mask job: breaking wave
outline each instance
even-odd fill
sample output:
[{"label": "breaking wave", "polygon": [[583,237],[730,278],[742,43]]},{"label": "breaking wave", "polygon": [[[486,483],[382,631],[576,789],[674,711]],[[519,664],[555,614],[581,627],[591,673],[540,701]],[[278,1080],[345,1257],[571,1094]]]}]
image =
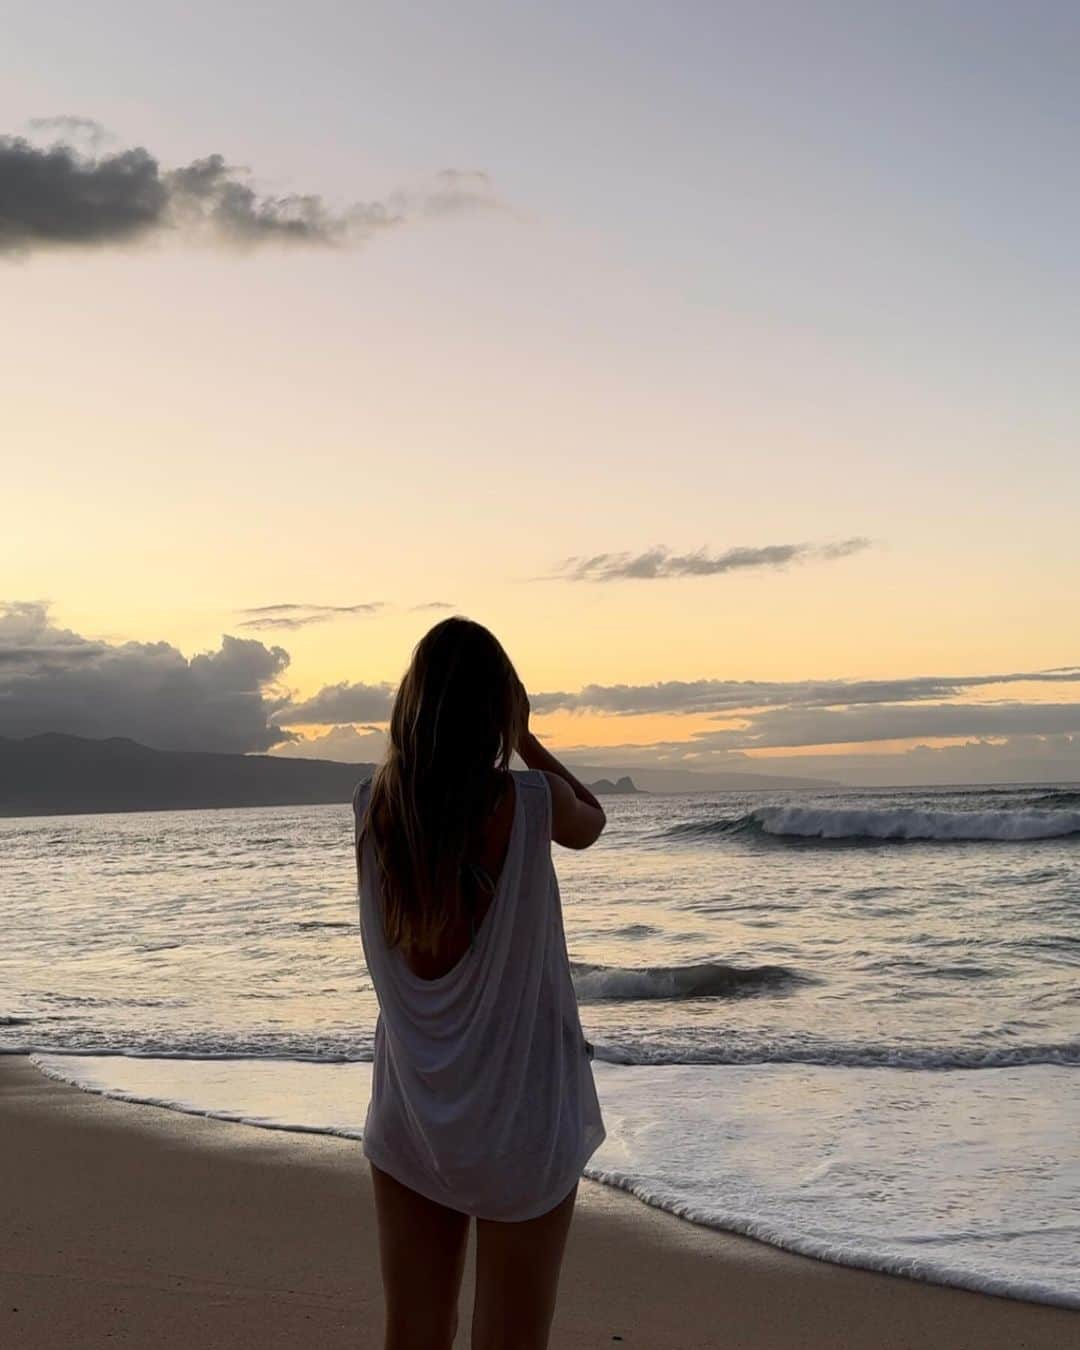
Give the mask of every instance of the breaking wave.
[{"label": "breaking wave", "polygon": [[718,963],[701,963],[682,966],[625,968],[573,962],[571,967],[576,994],[580,1002],[587,1003],[602,1001],[671,1000],[745,995],[801,981],[806,978],[786,967],[773,965],[742,967]]},{"label": "breaking wave", "polygon": [[810,840],[894,842],[1025,842],[1080,835],[1080,811],[1043,809],[967,811],[906,808],[840,808],[813,806],[778,805],[760,807],[740,816],[678,823],[662,833],[664,838],[690,840],[754,833],[771,837]]}]

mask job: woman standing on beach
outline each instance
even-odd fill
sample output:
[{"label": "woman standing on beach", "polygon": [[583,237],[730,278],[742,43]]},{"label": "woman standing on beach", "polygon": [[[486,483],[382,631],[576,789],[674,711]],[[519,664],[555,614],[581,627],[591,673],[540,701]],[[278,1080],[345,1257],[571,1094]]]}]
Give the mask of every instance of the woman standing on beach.
[{"label": "woman standing on beach", "polygon": [[[483,626],[456,616],[434,626],[418,644],[394,701],[386,760],[354,796],[361,930],[367,964],[379,1002],[371,1099],[362,1139],[374,1182],[387,1317],[386,1350],[447,1350],[453,1344],[470,1218],[478,1221],[472,1350],[543,1350],[547,1345],[562,1259],[582,1168],[605,1136],[572,982],[550,842],[581,850],[596,842],[607,820],[597,799],[530,734],[528,696],[500,644]],[[509,770],[514,749],[528,768]]]}]

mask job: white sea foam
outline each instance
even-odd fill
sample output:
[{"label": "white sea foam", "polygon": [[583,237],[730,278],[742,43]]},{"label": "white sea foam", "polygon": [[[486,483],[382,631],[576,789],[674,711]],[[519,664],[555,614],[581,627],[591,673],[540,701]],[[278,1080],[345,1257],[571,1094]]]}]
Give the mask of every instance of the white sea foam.
[{"label": "white sea foam", "polygon": [[[819,1259],[1024,1299],[1080,1308],[1080,1161],[1074,1127],[1080,1115],[1080,1084],[1069,1070],[1046,1068],[932,1075],[890,1070],[841,1070],[799,1066],[623,1068],[598,1063],[596,1075],[609,1136],[586,1170],[592,1179],[621,1188],[647,1203],[707,1226],[740,1233]],[[370,1088],[370,1066],[253,1061],[211,1062],[40,1055],[33,1060],[44,1073],[98,1093],[263,1127],[359,1138]]]},{"label": "white sea foam", "polygon": [[[696,1035],[682,1027],[674,1033],[638,1036],[626,1031],[617,1042],[593,1039],[595,1061],[624,1066],[661,1067],[684,1066],[705,1067],[775,1065],[975,1072],[990,1069],[1037,1067],[1080,1067],[1080,1041],[995,1045],[923,1045],[906,1042],[846,1042],[812,1037],[755,1039],[744,1036],[717,1037],[709,1031]],[[317,1044],[299,1040],[289,1045],[275,1044],[264,1049],[245,1044],[181,1048],[151,1043],[57,1048],[28,1041],[0,1047],[0,1055],[28,1055],[45,1060],[58,1053],[67,1058],[213,1064],[315,1065],[329,1067],[371,1063],[370,1050],[346,1054],[324,1050]]]}]

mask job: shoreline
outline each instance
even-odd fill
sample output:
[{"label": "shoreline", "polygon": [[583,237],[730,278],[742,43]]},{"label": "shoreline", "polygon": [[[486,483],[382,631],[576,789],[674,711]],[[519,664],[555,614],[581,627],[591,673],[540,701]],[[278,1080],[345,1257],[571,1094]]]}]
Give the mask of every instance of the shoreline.
[{"label": "shoreline", "polygon": [[[338,1137],[270,1130],[101,1097],[46,1077],[23,1056],[0,1057],[0,1134],[4,1204],[0,1316],[4,1343],[29,1350],[78,1345],[185,1347],[381,1346],[381,1294],[370,1183],[358,1144]],[[551,1345],[573,1350],[610,1345],[615,1337],[642,1350],[699,1350],[720,1345],[748,1350],[944,1350],[1057,1350],[1080,1336],[1077,1312],[825,1263],[737,1235],[701,1228],[596,1182],[583,1181],[567,1252]],[[461,1346],[468,1343],[471,1255],[463,1288]]]},{"label": "shoreline", "polygon": [[[361,1122],[371,1083],[361,1078],[371,1062],[291,1063],[253,1059],[225,1060],[232,1066],[242,1065],[245,1072],[225,1085],[219,1080],[183,1080],[183,1069],[216,1069],[218,1061],[183,1058],[178,1061],[120,1055],[128,1083],[116,1083],[116,1069],[102,1069],[99,1056],[30,1053],[29,1063],[48,1078],[114,1100],[287,1133],[329,1135],[357,1142],[362,1138]],[[584,1177],[707,1230],[744,1236],[791,1253],[832,1264],[1015,1300],[1080,1310],[1080,1294],[1053,1284],[1028,1267],[1022,1277],[1015,1266],[980,1271],[923,1257],[917,1246],[902,1251],[881,1240],[887,1227],[861,1245],[841,1233],[831,1239],[820,1229],[807,1230],[799,1223],[712,1205],[675,1184],[673,1191],[654,1175],[602,1166],[595,1156],[585,1168]],[[300,1072],[291,1082],[276,1082],[270,1094],[253,1088],[250,1072],[272,1070]],[[641,1071],[599,1064],[598,1087],[611,1110],[610,1093],[623,1074]],[[155,1068],[169,1064],[173,1071],[168,1092],[162,1092],[154,1077],[130,1079],[131,1069]],[[356,1075],[345,1092],[341,1078],[335,1091],[320,1098],[327,1072]],[[759,1085],[785,1066],[759,1065],[752,1069]],[[680,1072],[680,1066],[654,1066],[647,1069],[656,1087],[663,1074]],[[770,1108],[763,1104],[759,1128],[768,1129]],[[892,1077],[897,1072],[886,1068],[860,1071]],[[737,1076],[746,1069],[723,1065],[719,1070]],[[803,1075],[820,1074],[820,1066],[806,1066]],[[303,1081],[312,1069],[323,1082]],[[737,1084],[729,1079],[725,1091],[737,1090]],[[116,1057],[106,1056],[103,1063],[115,1066]],[[93,1065],[88,1076],[82,1064]]]}]

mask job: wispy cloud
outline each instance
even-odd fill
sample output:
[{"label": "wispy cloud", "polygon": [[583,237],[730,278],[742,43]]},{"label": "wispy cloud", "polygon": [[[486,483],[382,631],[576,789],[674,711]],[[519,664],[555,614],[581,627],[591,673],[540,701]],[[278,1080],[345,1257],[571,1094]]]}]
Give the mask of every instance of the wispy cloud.
[{"label": "wispy cloud", "polygon": [[932,703],[861,705],[839,708],[783,708],[748,714],[742,726],[694,733],[695,748],[751,750],[968,737],[992,738],[1014,735],[1080,733],[1080,701],[1045,703],[1015,701],[1003,703]]},{"label": "wispy cloud", "polygon": [[562,753],[570,763],[602,767],[607,774],[629,771],[637,777],[643,769],[683,769],[700,774],[746,772],[835,780],[856,785],[921,785],[1080,782],[1080,733],[1023,733],[965,736],[946,744],[931,745],[918,741],[899,751],[879,751],[867,746],[837,752],[812,747],[776,758],[765,758],[700,739],[566,748]]},{"label": "wispy cloud", "polygon": [[349,605],[334,605],[281,603],[255,607],[238,611],[243,617],[238,627],[257,630],[293,630],[338,619],[375,614],[386,606],[382,602],[366,602]]},{"label": "wispy cloud", "polygon": [[838,560],[871,547],[871,541],[863,536],[824,544],[800,543],[734,547],[720,553],[711,553],[704,548],[687,553],[677,553],[661,544],[639,553],[620,552],[570,556],[556,567],[552,577],[574,581],[607,582],[621,580],[657,580],[681,577],[715,576],[741,570],[785,567],[793,563]]},{"label": "wispy cloud", "polygon": [[[361,243],[384,231],[421,219],[496,208],[500,205],[485,174],[445,169],[424,186],[336,209],[319,194],[266,194],[252,186],[249,169],[229,163],[221,153],[213,153],[167,170],[151,152],[140,146],[105,154],[98,152],[108,133],[91,119],[64,116],[33,120],[36,131],[57,131],[67,138],[42,147],[21,136],[0,136],[0,253],[26,254],[49,246],[102,246],[126,243],[169,234],[225,245],[251,247],[269,243],[324,246]],[[85,151],[70,142],[76,139],[90,143]]]},{"label": "wispy cloud", "polygon": [[457,607],[451,602],[435,600],[417,604],[410,607],[414,611],[429,611],[453,609]]},{"label": "wispy cloud", "polygon": [[[1048,701],[1051,688],[1069,696],[1080,682],[1080,666],[1064,666],[1051,669],[886,679],[773,682],[707,680],[660,682],[650,685],[589,685],[575,692],[538,692],[529,700],[536,713],[567,711],[605,715],[686,714],[709,717],[722,725],[698,727],[681,739],[605,746],[601,752],[579,745],[577,756],[602,754],[604,763],[674,765],[703,770],[750,768],[766,771],[835,775],[845,763],[865,782],[888,782],[892,772],[909,775],[907,781],[962,781],[958,766],[970,762],[963,756],[928,751],[922,762],[906,757],[904,770],[889,768],[902,762],[900,755],[862,752],[857,763],[855,750],[875,743],[984,742],[989,747],[971,781],[987,781],[996,763],[1002,779],[1015,772],[1029,778],[1064,772],[1072,755],[1071,777],[1080,777],[1080,699]],[[1006,697],[1010,685],[1044,685],[1043,701]],[[755,758],[754,751],[795,751],[780,762]],[[852,747],[840,756],[825,750],[833,746]]]},{"label": "wispy cloud", "polygon": [[1080,667],[1063,667],[1047,670],[940,676],[918,676],[873,680],[747,681],[704,679],[693,681],[667,681],[641,685],[587,685],[576,691],[543,691],[530,696],[531,705],[537,712],[576,711],[618,715],[666,714],[714,714],[722,716],[775,708],[800,707],[815,709],[940,700],[983,687],[1026,683],[1061,684],[1080,683]]},{"label": "wispy cloud", "polygon": [[34,117],[29,119],[26,125],[34,132],[42,133],[51,132],[66,138],[68,143],[83,141],[93,149],[116,138],[93,118],[73,115],[55,115],[47,117]]},{"label": "wispy cloud", "polygon": [[496,196],[489,175],[479,170],[446,169],[439,172],[428,186],[421,190],[400,189],[392,193],[388,200],[391,207],[405,217],[427,216],[435,217],[459,214],[465,212],[501,209],[501,204]]}]

